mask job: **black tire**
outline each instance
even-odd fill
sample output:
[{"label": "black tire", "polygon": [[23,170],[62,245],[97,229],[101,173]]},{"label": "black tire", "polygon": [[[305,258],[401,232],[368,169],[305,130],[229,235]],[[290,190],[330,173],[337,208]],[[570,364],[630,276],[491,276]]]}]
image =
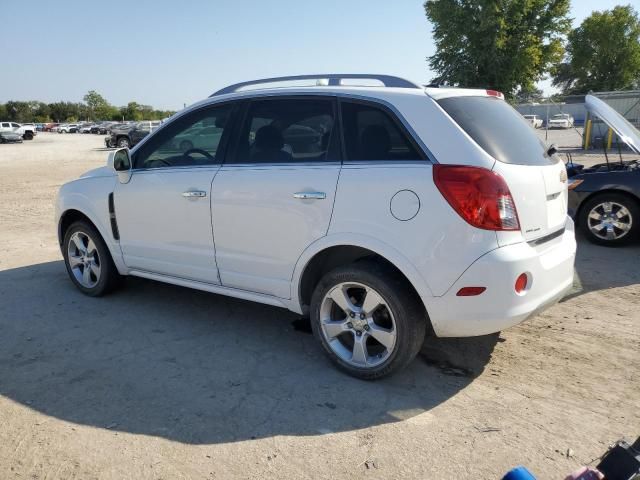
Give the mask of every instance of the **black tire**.
[{"label": "black tire", "polygon": [[28,131],[24,134],[23,138],[26,140],[33,140],[34,136],[33,132]]},{"label": "black tire", "polygon": [[[627,194],[614,192],[606,192],[604,193],[595,195],[587,200],[580,208],[578,219],[578,226],[590,242],[603,246],[614,247],[624,245],[640,238],[640,206],[637,200]],[[600,238],[590,227],[590,221],[595,222],[589,218],[591,211],[599,205],[601,205],[606,202],[612,202],[625,208],[629,213],[629,215],[619,219],[631,223],[631,228],[626,234],[620,235],[616,238],[612,239]],[[616,234],[620,233],[619,229],[615,229]]]},{"label": "black tire", "polygon": [[[82,220],[72,223],[64,235],[62,250],[66,268],[70,278],[79,290],[88,296],[97,297],[107,294],[121,284],[123,277],[119,274],[108,249],[104,241],[99,233],[91,223]],[[70,265],[69,256],[69,245],[74,234],[80,232],[91,239],[95,245],[100,267],[100,276],[94,286],[88,287],[83,285],[77,278]]]},{"label": "black tire", "polygon": [[[415,357],[423,344],[427,328],[428,318],[424,308],[406,279],[395,270],[378,262],[365,260],[335,269],[324,275],[316,287],[312,296],[310,311],[311,324],[314,335],[331,361],[341,370],[354,377],[366,380],[373,380],[382,378],[406,367]],[[381,364],[371,367],[357,367],[346,362],[333,351],[321,330],[320,319],[320,308],[325,297],[337,284],[355,282],[374,289],[380,294],[392,312],[396,325],[396,343],[388,358]]]},{"label": "black tire", "polygon": [[120,148],[129,148],[130,144],[129,139],[126,137],[122,137],[117,140],[117,146]]}]

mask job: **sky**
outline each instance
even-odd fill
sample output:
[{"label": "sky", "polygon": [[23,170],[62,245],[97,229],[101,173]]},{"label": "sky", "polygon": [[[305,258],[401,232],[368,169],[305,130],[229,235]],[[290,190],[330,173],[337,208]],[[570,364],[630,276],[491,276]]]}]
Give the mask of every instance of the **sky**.
[{"label": "sky", "polygon": [[[435,51],[430,26],[425,16],[422,0],[329,0],[315,1],[293,0],[109,0],[105,2],[30,0],[26,11],[22,1],[0,0],[0,15],[5,46],[0,64],[0,100],[80,101],[87,91],[96,90],[117,107],[133,101],[158,108],[176,110],[201,99],[227,84],[265,77],[311,73],[389,73],[426,84],[433,76],[425,59]],[[573,0],[571,15],[576,26],[595,9],[606,9],[631,0]],[[547,94],[552,92],[548,80],[541,85]]]}]

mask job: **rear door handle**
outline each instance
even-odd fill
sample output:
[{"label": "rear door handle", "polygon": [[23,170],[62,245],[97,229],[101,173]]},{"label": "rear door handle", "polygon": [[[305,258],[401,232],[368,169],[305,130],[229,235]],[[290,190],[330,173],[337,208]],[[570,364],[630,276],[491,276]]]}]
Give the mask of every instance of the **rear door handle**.
[{"label": "rear door handle", "polygon": [[186,198],[202,198],[207,196],[207,194],[205,191],[189,190],[191,191],[186,191],[182,193],[182,196]]},{"label": "rear door handle", "polygon": [[326,197],[326,193],[322,192],[297,192],[293,194],[293,198],[306,200],[307,199],[318,199],[318,200],[327,198]]}]

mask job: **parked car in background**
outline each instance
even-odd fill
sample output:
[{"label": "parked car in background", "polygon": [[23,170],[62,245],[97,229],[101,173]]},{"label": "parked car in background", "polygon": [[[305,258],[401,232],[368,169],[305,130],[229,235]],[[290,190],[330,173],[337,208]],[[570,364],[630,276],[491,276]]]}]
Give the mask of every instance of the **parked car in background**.
[{"label": "parked car in background", "polygon": [[0,143],[22,143],[23,141],[22,135],[12,131],[6,131],[0,130]]},{"label": "parked car in background", "polygon": [[23,139],[27,140],[31,140],[37,135],[38,131],[35,124],[33,123],[24,123],[22,124],[21,125],[21,129],[23,137]]},{"label": "parked car in background", "polygon": [[[620,161],[612,160],[586,168],[581,165],[573,165],[568,169],[570,173],[569,188],[569,213],[575,218],[577,225],[584,233],[587,239],[595,243],[606,246],[618,246],[640,239],[640,158],[632,160]],[[640,156],[640,132],[621,115],[603,101],[591,95],[585,97],[585,106],[591,115],[600,119],[610,127],[616,134],[632,151]]]},{"label": "parked car in background", "polygon": [[31,140],[37,135],[37,131],[34,124],[30,123],[20,124],[16,122],[0,122],[0,131],[12,132],[16,133],[21,136],[25,140]]},{"label": "parked car in background", "polygon": [[568,129],[574,127],[574,117],[569,114],[557,114],[552,116],[549,120],[548,125],[549,128],[557,128]]},{"label": "parked car in background", "polygon": [[543,125],[543,119],[536,115],[523,115],[526,120],[531,124],[533,128],[537,129],[542,127]]},{"label": "parked car in background", "polygon": [[78,131],[78,125],[76,124],[62,124],[57,128],[57,132],[61,134],[64,133],[77,133]]},{"label": "parked car in background", "polygon": [[100,134],[105,134],[109,133],[109,129],[113,126],[118,124],[118,122],[103,122],[99,125],[98,132]]},{"label": "parked car in background", "polygon": [[105,138],[105,145],[109,148],[117,147],[124,148],[131,148],[137,144],[152,131],[153,131],[159,127],[161,123],[160,121],[142,121],[120,129],[113,129],[110,136]]},{"label": "parked car in background", "polygon": [[46,123],[44,126],[44,131],[47,132],[51,132],[56,130],[56,128],[61,124],[57,123]]},{"label": "parked car in background", "polygon": [[86,124],[81,126],[80,126],[78,131],[81,133],[87,134],[91,133],[91,130],[93,126],[92,124]]},{"label": "parked car in background", "polygon": [[[366,379],[380,378],[406,366],[420,350],[427,331],[437,336],[476,336],[499,331],[523,321],[559,300],[572,287],[576,246],[572,221],[567,215],[567,181],[564,163],[548,150],[498,91],[427,87],[393,76],[336,74],[266,79],[229,86],[176,115],[132,148],[114,151],[106,164],[61,187],[56,206],[59,242],[69,277],[81,292],[91,296],[103,295],[116,286],[123,275],[133,275],[281,307],[310,316],[312,328],[322,350],[335,365],[351,375]],[[189,138],[194,148],[184,151],[170,148]],[[317,80],[317,86],[290,86],[297,80]],[[357,86],[357,80],[381,82],[383,87]],[[279,80],[289,87],[268,88]]]}]

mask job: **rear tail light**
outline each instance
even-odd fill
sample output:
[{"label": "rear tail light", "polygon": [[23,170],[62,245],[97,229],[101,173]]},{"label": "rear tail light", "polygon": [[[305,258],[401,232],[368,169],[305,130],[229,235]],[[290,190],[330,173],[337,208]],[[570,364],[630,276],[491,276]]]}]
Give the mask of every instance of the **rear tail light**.
[{"label": "rear tail light", "polygon": [[507,185],[503,178],[496,173],[486,169],[477,167],[438,164],[433,167],[434,182],[441,193],[454,210],[467,222],[475,227],[488,230],[503,231],[514,231],[521,230],[514,201]]}]

